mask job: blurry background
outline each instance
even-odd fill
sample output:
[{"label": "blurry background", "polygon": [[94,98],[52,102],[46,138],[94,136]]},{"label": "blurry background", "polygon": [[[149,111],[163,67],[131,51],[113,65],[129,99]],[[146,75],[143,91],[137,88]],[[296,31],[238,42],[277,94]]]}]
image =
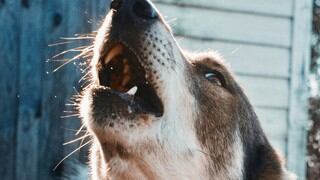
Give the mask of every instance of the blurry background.
[{"label": "blurry background", "polygon": [[[314,36],[311,30],[312,22],[320,24],[318,8],[319,2],[310,0],[165,0],[156,0],[156,4],[171,25],[182,47],[195,51],[203,51],[213,49],[219,51],[229,63],[255,108],[265,131],[273,144],[286,158],[288,168],[293,171],[302,179],[306,179],[307,173],[310,180],[320,179],[319,173],[320,133],[317,126],[311,126],[319,122],[319,107],[317,103],[319,74],[317,70],[319,55],[319,44],[318,28],[313,28]],[[80,127],[80,122],[72,106],[75,100],[71,96],[76,95],[87,83],[83,76],[86,75],[88,62],[84,60],[67,61],[83,51],[92,44],[94,35],[109,7],[109,0],[0,0],[0,169],[0,179],[11,180],[27,180],[60,179],[67,168],[69,159],[78,159],[84,163],[87,159],[87,147],[73,154],[70,158],[53,170],[59,161],[86,142],[77,142],[63,146],[62,144],[84,134],[75,135]],[[311,112],[314,121],[308,121],[308,101],[311,89],[314,97]],[[310,64],[312,68],[311,75],[312,88],[309,88]],[[69,49],[74,50],[60,56],[53,57]],[[309,157],[307,153],[307,139],[309,143]],[[312,129],[308,139],[307,129]],[[311,41],[314,45],[311,57]],[[314,12],[315,21],[312,21],[312,12]]]}]

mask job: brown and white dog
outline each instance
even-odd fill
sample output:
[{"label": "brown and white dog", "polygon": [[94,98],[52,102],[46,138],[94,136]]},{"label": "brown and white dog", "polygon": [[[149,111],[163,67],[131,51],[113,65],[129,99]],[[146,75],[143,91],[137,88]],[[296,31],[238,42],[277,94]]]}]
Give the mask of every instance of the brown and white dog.
[{"label": "brown and white dog", "polygon": [[80,107],[83,121],[92,135],[94,140],[91,148],[90,163],[90,177],[94,180],[189,180],[269,180],[294,179],[285,169],[274,149],[271,146],[261,128],[256,115],[246,96],[235,80],[231,72],[224,64],[222,59],[214,53],[192,54],[182,51],[173,36],[171,30],[153,4],[147,0],[114,0],[111,4],[111,9],[96,37],[94,55],[92,62],[92,71],[93,81],[91,86],[84,91]]}]

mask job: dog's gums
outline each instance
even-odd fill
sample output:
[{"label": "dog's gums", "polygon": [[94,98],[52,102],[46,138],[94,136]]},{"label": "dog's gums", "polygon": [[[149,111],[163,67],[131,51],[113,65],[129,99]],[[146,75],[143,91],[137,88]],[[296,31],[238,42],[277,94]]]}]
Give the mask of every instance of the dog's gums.
[{"label": "dog's gums", "polygon": [[294,179],[286,170],[279,157],[271,146],[261,128],[256,115],[246,96],[219,55],[211,52],[194,54],[183,51],[177,43],[169,27],[153,4],[148,0],[113,0],[111,6],[112,10],[108,14],[97,35],[94,46],[94,56],[92,60],[92,85],[84,90],[80,110],[83,121],[93,138],[90,157],[91,179],[96,180],[193,180],[197,179],[206,180],[269,180]]}]

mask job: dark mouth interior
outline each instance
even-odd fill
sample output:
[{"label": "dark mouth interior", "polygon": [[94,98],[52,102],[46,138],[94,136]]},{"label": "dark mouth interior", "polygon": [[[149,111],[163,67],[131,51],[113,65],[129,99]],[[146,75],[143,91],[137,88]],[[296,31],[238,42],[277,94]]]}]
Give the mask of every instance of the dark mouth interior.
[{"label": "dark mouth interior", "polygon": [[163,116],[163,105],[154,88],[150,82],[146,78],[146,73],[135,54],[128,48],[121,44],[123,51],[117,55],[112,58],[109,62],[103,63],[102,68],[99,72],[100,85],[108,87],[115,91],[122,93],[127,93],[131,88],[137,87],[137,92],[133,95],[134,102],[138,104],[143,108],[145,112],[153,114],[158,117]]}]

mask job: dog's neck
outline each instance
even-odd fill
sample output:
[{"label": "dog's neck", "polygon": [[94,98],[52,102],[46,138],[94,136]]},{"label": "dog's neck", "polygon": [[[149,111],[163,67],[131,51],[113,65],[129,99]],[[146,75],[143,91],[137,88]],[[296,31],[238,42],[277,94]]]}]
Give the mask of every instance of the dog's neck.
[{"label": "dog's neck", "polygon": [[[123,179],[152,179],[157,179],[161,180],[172,179],[187,179],[185,180],[201,179],[205,180],[209,178],[208,169],[208,153],[203,152],[197,140],[193,130],[185,130],[189,127],[186,121],[190,122],[190,120],[184,117],[177,116],[177,105],[168,103],[167,107],[171,107],[172,112],[165,115],[163,120],[153,124],[152,128],[147,130],[158,133],[147,138],[142,141],[140,137],[136,143],[134,137],[130,143],[126,140],[122,141],[118,139],[118,142],[103,141],[103,136],[111,138],[102,131],[100,135],[97,130],[95,135],[99,137],[94,141],[91,155],[92,175],[93,179],[101,180],[108,179],[114,180]],[[184,115],[191,118],[193,116],[191,110],[184,110],[187,112]],[[130,136],[139,136],[139,134],[130,134]],[[184,106],[179,109],[181,110],[188,107]]]},{"label": "dog's neck", "polygon": [[[110,154],[104,150],[104,145],[97,142],[93,144],[91,155],[92,178],[98,180],[138,179],[144,180],[161,179],[208,179],[206,164],[207,155],[198,150],[187,149],[183,152],[177,152],[164,145],[162,146],[158,144],[149,145],[143,145],[138,149],[134,149],[124,152],[121,150],[117,150],[120,152],[115,152],[111,158]],[[112,145],[108,144],[108,152]],[[114,147],[120,149],[122,147]]]}]

